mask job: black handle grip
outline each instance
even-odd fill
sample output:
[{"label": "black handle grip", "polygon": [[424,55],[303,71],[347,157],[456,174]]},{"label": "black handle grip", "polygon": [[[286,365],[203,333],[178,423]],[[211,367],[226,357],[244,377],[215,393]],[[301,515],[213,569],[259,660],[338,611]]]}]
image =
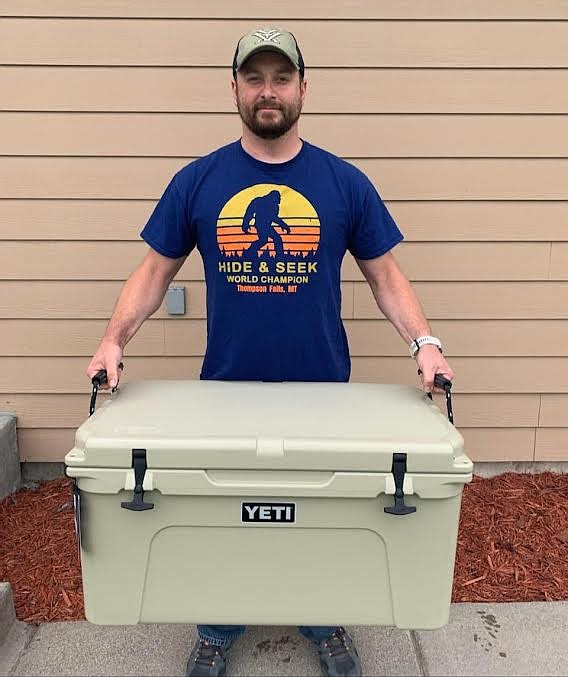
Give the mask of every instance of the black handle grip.
[{"label": "black handle grip", "polygon": [[[440,373],[436,373],[434,380],[434,386],[442,389],[445,391],[446,399],[447,413],[449,421],[454,424],[453,408],[452,404],[451,395],[452,381],[448,379]],[[422,370],[418,368],[418,374],[421,375],[422,374]],[[432,400],[432,393],[428,393],[428,397]]]},{"label": "black handle grip", "polygon": [[93,376],[91,380],[92,384],[97,386],[99,387],[104,384],[107,380],[107,371],[106,369],[102,369]]},{"label": "black handle grip", "polygon": [[[89,417],[93,414],[95,410],[97,394],[99,389],[103,384],[107,382],[108,375],[106,369],[101,369],[93,376],[91,380],[92,384],[92,390],[89,408]],[[118,365],[118,370],[123,370],[124,366],[121,361]],[[112,388],[112,392],[115,392],[117,386]]]},{"label": "black handle grip", "polygon": [[452,382],[441,374],[435,374],[434,384],[435,386],[444,390],[452,388]]},{"label": "black handle grip", "polygon": [[[106,382],[108,377],[106,369],[101,369],[93,376],[91,380],[92,384],[98,387],[102,386]],[[123,370],[124,366],[123,361],[118,364],[118,370]]]},{"label": "black handle grip", "polygon": [[[452,382],[441,374],[435,374],[434,384],[435,386],[444,390],[446,397],[447,415],[450,423],[454,424],[453,408],[452,404],[451,395]],[[430,400],[432,398],[431,392],[429,393]]]}]

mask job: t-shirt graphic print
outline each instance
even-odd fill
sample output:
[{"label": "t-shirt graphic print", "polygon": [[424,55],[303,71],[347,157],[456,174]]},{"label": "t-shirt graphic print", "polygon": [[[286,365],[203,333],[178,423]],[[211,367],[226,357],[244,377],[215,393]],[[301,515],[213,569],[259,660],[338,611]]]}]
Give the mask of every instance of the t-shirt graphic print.
[{"label": "t-shirt graphic print", "polygon": [[297,293],[299,287],[309,283],[310,277],[317,273],[317,254],[320,238],[320,221],[314,206],[300,193],[286,186],[273,184],[258,184],[240,191],[225,204],[217,220],[217,240],[222,259],[219,263],[219,272],[224,275],[229,284],[234,284],[238,293]]}]

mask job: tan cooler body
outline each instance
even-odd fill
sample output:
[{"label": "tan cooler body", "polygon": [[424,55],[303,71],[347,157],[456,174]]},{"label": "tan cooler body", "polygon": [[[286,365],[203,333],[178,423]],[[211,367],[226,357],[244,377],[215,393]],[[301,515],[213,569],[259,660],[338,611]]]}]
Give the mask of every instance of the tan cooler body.
[{"label": "tan cooler body", "polygon": [[462,436],[420,389],[402,386],[346,383],[252,383],[181,381],[133,381],[123,386],[77,430],[75,447],[65,457],[67,475],[74,478],[87,620],[100,624],[171,623],[340,625],[357,624],[389,625],[412,629],[438,628],[448,622],[461,496],[464,484],[472,479],[472,463],[464,453]]}]

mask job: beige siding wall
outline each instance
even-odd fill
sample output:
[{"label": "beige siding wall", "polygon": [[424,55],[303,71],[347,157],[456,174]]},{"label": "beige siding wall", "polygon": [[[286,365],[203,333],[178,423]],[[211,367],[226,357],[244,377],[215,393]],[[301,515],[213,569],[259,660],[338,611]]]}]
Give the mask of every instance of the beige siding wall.
[{"label": "beige siding wall", "polygon": [[[562,0],[370,1],[291,0],[271,5],[271,17],[297,33],[308,67],[309,92],[301,127],[303,136],[354,162],[371,176],[408,240],[395,250],[456,370],[455,410],[471,456],[477,460],[568,460],[568,5]],[[0,409],[17,412],[22,460],[62,460],[87,409],[89,386],[84,371],[106,325],[122,283],[145,252],[137,234],[173,173],[190,160],[238,136],[240,126],[231,104],[229,65],[237,38],[252,26],[264,24],[265,1],[200,3],[173,0],[145,4],[130,0],[4,0],[0,25],[0,88],[2,92],[0,238]],[[205,341],[204,281],[201,262],[193,254],[177,277],[187,286],[188,314],[171,319],[162,307],[127,347],[127,378],[198,377]],[[415,368],[400,338],[379,312],[354,262],[349,258],[343,268],[343,314],[352,347],[354,380],[416,383]]]}]

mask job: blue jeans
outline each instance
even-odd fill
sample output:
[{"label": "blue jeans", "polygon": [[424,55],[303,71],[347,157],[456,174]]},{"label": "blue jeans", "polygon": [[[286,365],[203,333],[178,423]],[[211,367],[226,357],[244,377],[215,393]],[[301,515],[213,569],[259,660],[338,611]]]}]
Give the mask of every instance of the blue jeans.
[{"label": "blue jeans", "polygon": [[[200,639],[205,640],[216,646],[220,646],[224,649],[228,649],[233,642],[244,633],[246,626],[242,625],[197,625],[198,631]],[[299,626],[300,633],[313,642],[317,643],[326,638],[336,630],[337,626],[330,627],[326,626]]]}]

